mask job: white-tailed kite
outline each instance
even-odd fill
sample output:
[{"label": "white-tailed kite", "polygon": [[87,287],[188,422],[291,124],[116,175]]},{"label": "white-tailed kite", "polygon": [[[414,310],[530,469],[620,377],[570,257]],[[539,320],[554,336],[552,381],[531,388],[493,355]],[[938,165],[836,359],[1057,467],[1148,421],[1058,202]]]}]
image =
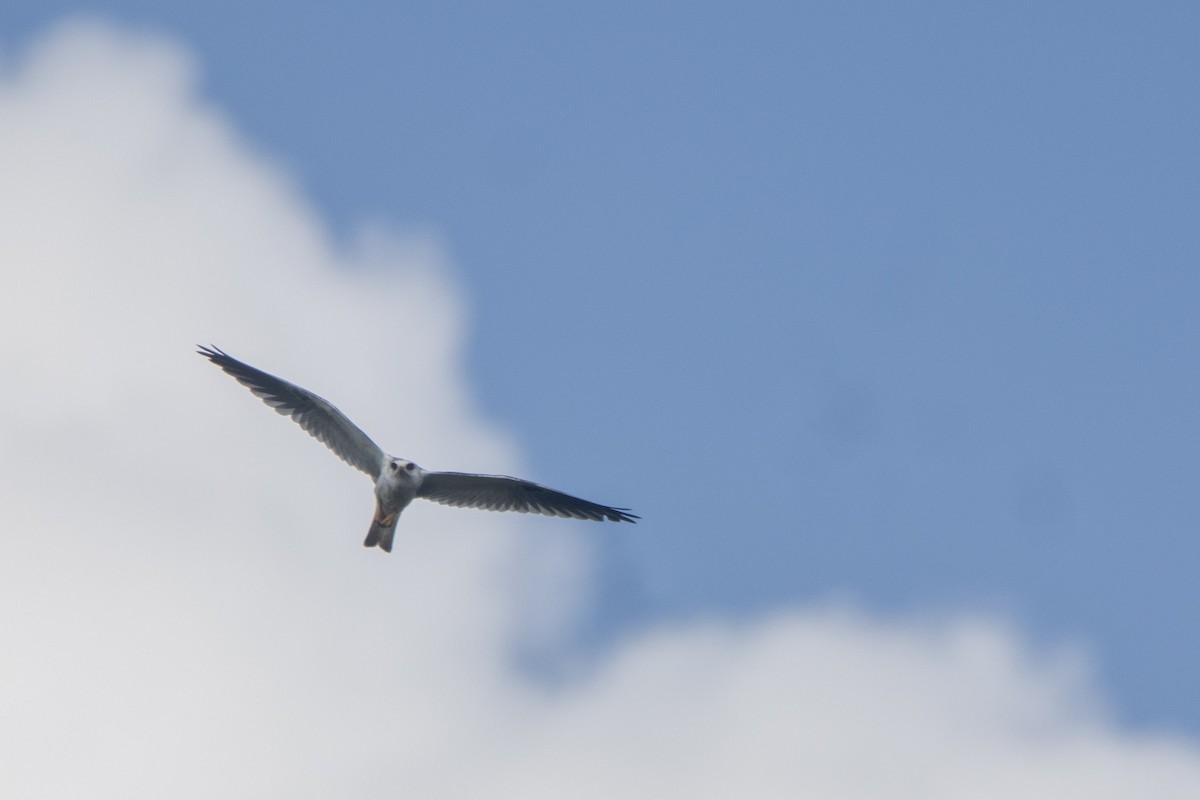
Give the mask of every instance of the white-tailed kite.
[{"label": "white-tailed kite", "polygon": [[325,444],[345,462],[374,478],[377,508],[364,545],[391,552],[395,528],[401,512],[415,498],[420,497],[447,505],[501,511],[530,512],[585,520],[634,522],[639,518],[627,509],[596,504],[528,481],[505,476],[427,471],[410,461],[385,454],[369,437],[328,401],[295,385],[245,364],[216,348],[200,346],[198,352],[238,381],[280,414],[290,417],[311,435]]}]

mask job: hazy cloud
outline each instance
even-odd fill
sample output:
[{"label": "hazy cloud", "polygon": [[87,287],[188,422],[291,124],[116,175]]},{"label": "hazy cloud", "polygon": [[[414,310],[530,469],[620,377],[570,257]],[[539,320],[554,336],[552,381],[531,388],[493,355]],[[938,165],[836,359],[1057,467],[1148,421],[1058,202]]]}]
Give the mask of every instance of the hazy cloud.
[{"label": "hazy cloud", "polygon": [[1078,653],[1035,653],[1013,632],[988,621],[878,621],[841,609],[803,609],[756,621],[671,624],[633,634],[574,679],[551,688],[513,668],[510,644],[518,637],[553,639],[588,595],[586,535],[573,525],[416,505],[405,514],[391,558],[360,546],[372,510],[369,484],[189,350],[208,341],[329,397],[392,452],[434,468],[519,471],[515,447],[474,410],[460,352],[466,319],[436,242],[374,229],[339,247],[292,182],[196,93],[196,64],[176,43],[96,24],[63,25],[6,65],[0,87],[0,566],[0,795],[7,797],[663,797],[1178,798],[1200,796],[1200,752],[1194,742],[1123,732],[1107,718]]}]

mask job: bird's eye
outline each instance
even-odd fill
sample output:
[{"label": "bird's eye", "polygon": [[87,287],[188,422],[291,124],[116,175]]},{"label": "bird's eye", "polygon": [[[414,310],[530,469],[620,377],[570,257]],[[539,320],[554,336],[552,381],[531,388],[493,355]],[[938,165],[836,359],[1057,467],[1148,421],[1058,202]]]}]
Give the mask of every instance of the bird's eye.
[{"label": "bird's eye", "polygon": [[414,463],[409,462],[411,463],[406,464],[405,469],[409,471],[413,471],[415,467]]}]

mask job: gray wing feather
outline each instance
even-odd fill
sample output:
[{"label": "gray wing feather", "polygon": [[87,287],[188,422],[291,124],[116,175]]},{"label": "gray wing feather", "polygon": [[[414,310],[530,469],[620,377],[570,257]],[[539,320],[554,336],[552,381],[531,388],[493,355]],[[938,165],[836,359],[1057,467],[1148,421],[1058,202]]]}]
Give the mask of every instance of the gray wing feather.
[{"label": "gray wing feather", "polygon": [[447,505],[499,511],[512,511],[597,521],[603,520],[633,522],[639,518],[627,509],[601,505],[527,481],[506,476],[470,474],[451,472],[430,472],[425,474],[416,496]]},{"label": "gray wing feather", "polygon": [[345,462],[377,479],[380,473],[385,456],[382,450],[360,429],[328,401],[297,386],[239,361],[215,347],[201,347],[197,352],[211,361],[282,415],[290,417],[306,431],[327,446]]}]

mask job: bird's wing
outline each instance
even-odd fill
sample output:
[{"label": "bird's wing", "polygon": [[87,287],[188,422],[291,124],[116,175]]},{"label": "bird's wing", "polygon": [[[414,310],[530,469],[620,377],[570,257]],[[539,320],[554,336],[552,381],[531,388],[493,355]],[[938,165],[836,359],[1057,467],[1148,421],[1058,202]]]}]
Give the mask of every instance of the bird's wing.
[{"label": "bird's wing", "polygon": [[501,511],[533,512],[546,515],[598,521],[604,520],[634,522],[638,517],[621,508],[608,507],[585,500],[527,481],[505,476],[482,475],[451,472],[428,472],[424,476],[416,495],[445,505]]},{"label": "bird's wing", "polygon": [[295,385],[243,363],[216,348],[201,346],[198,352],[238,381],[280,414],[290,417],[311,435],[325,444],[344,461],[376,479],[380,476],[385,454],[369,437],[328,401]]}]

